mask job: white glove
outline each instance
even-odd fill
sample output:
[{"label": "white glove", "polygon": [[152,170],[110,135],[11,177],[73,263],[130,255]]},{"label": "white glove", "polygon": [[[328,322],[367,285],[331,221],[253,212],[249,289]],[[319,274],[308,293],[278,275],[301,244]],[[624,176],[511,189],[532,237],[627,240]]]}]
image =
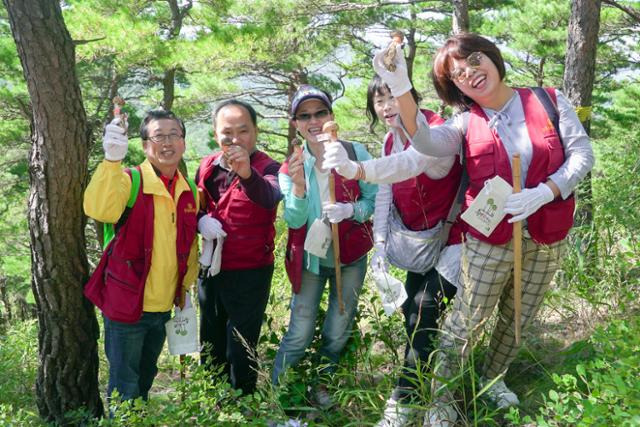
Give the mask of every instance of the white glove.
[{"label": "white glove", "polygon": [[375,71],[388,86],[393,96],[397,97],[411,91],[412,85],[408,76],[407,65],[401,45],[396,45],[396,60],[395,58],[396,69],[394,72],[389,71],[385,66],[383,60],[386,48],[381,50],[374,56],[373,65]]},{"label": "white glove", "polygon": [[216,219],[208,215],[203,215],[198,222],[198,230],[201,234],[205,240],[211,240],[215,239],[219,237],[226,237],[226,233],[223,229],[221,223]]},{"label": "white glove", "polygon": [[111,161],[121,161],[126,156],[128,145],[128,140],[126,130],[119,125],[121,118],[115,118],[105,128],[105,132],[103,138],[103,147],[105,154],[105,159]]},{"label": "white glove", "polygon": [[388,264],[386,258],[386,253],[385,248],[383,242],[379,242],[374,245],[374,251],[371,257],[370,262],[371,267],[374,271],[379,272],[388,272]]},{"label": "white glove", "polygon": [[211,265],[213,255],[214,251],[214,240],[203,239],[202,244],[201,255],[199,259],[199,263],[203,266],[207,267]]},{"label": "white glove", "polygon": [[542,206],[550,202],[555,198],[553,192],[550,187],[543,183],[540,183],[536,188],[528,189],[530,188],[525,189],[520,192],[509,195],[506,201],[504,209],[504,213],[513,215],[514,216],[507,221],[510,223],[521,221],[525,219],[535,212]]},{"label": "white glove", "polygon": [[349,159],[346,151],[344,147],[341,143],[332,143],[328,144],[325,144],[324,160],[322,166],[325,169],[335,169],[337,173],[348,179],[352,179],[356,176],[358,168],[357,163]]},{"label": "white glove", "polygon": [[349,203],[338,203],[332,204],[330,203],[323,206],[323,212],[328,218],[331,223],[338,223],[345,219],[349,218],[353,215],[354,211],[353,204]]}]

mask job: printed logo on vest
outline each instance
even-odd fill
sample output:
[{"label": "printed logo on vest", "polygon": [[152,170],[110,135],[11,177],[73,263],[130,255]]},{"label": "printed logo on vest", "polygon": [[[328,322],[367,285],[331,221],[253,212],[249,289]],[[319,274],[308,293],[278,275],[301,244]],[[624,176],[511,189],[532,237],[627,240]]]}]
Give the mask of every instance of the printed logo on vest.
[{"label": "printed logo on vest", "polygon": [[550,134],[554,134],[555,132],[555,128],[552,122],[547,118],[547,122],[545,126],[542,129],[542,133],[545,135]]},{"label": "printed logo on vest", "polygon": [[184,213],[188,213],[187,214],[191,213],[196,214],[197,212],[197,210],[192,203],[188,203],[184,210]]}]

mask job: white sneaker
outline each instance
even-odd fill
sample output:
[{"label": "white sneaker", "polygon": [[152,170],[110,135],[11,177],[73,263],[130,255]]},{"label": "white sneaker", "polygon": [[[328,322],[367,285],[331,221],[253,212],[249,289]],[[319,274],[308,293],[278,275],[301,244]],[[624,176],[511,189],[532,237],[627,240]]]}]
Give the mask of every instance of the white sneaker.
[{"label": "white sneaker", "polygon": [[[516,394],[508,388],[503,380],[497,381],[486,390],[486,394],[490,400],[494,402],[500,409],[505,409],[510,407],[519,405],[519,400]],[[481,382],[483,388],[493,380],[482,379]]]},{"label": "white sneaker", "polygon": [[435,402],[433,406],[426,412],[423,427],[453,427],[458,417],[458,415],[454,407],[450,404],[442,402]]},{"label": "white sneaker", "polygon": [[325,385],[320,385],[315,388],[314,393],[314,398],[319,407],[324,410],[328,409],[334,405],[334,403],[328,390]]},{"label": "white sneaker", "polygon": [[383,414],[383,418],[376,424],[376,427],[402,427],[408,424],[409,418],[412,412],[412,408],[400,405],[398,401],[390,397],[386,402],[386,406]]}]

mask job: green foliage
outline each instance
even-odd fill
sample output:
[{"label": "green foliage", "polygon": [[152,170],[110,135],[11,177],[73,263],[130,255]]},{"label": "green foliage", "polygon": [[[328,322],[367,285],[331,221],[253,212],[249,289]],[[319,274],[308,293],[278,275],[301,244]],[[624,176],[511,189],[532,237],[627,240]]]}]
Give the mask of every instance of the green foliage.
[{"label": "green foliage", "polygon": [[[2,331],[0,337],[0,371],[3,385],[0,389],[0,401],[6,408],[20,408],[30,412],[35,406],[35,402],[33,392],[38,364],[37,359],[37,324],[35,320],[23,322],[18,322],[8,327],[6,331]],[[0,420],[9,413],[4,414],[0,408]]]},{"label": "green foliage", "polygon": [[494,35],[495,39],[501,46],[505,46],[502,51],[505,61],[510,67],[508,80],[522,86],[562,86],[562,75],[564,68],[564,57],[566,50],[567,27],[570,9],[568,2],[557,0],[552,1],[544,0],[530,0],[526,2],[515,2],[510,6],[495,10],[487,11],[486,18],[478,31],[482,34]]},{"label": "green foliage", "polygon": [[[636,233],[640,226],[640,217],[636,214],[640,208],[638,174],[640,170],[640,147],[628,141],[637,141],[640,136],[640,129],[635,125],[640,97],[640,84],[627,84],[612,92],[596,93],[596,99],[608,99],[608,104],[603,103],[595,109],[596,120],[593,125],[594,147],[597,163],[593,173],[593,203],[595,210],[593,227],[575,231],[570,248],[571,255],[564,260],[564,278],[570,290],[594,305],[600,305],[620,312],[635,306],[635,301],[640,290],[640,272],[638,268],[640,257],[640,241]],[[585,258],[585,246],[594,247],[598,255],[593,259]]]},{"label": "green foliage", "polygon": [[[535,418],[535,424],[539,426],[563,426],[567,425],[584,426],[603,425],[632,426],[640,424],[640,347],[640,317],[635,316],[627,320],[616,319],[607,327],[599,327],[589,341],[592,345],[595,353],[591,359],[575,366],[575,371],[563,374],[552,374],[554,387],[543,396],[544,403]],[[508,418],[515,424],[534,422],[531,416],[520,417],[519,411],[512,409]]]}]

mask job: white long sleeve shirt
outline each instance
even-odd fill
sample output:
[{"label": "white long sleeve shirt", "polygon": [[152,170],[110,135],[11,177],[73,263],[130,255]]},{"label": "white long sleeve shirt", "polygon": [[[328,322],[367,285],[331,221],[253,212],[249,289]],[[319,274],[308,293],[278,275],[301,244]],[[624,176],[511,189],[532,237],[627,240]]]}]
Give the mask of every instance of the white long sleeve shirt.
[{"label": "white long sleeve shirt", "polygon": [[[559,187],[563,199],[569,197],[579,183],[593,167],[594,157],[589,138],[570,103],[560,91],[556,91],[559,116],[559,129],[565,156],[565,161],[558,170],[548,177]],[[514,91],[513,97],[499,111],[483,108],[489,119],[489,126],[496,130],[509,156],[519,152],[521,156],[521,176],[523,189],[532,157],[532,146],[526,126],[523,107],[518,92]],[[467,130],[469,112],[463,112],[456,115],[440,126],[432,127],[421,125],[412,139],[412,143],[416,150],[426,155],[439,157],[457,154],[461,151]]]},{"label": "white long sleeve shirt", "polygon": [[[374,215],[374,242],[378,244],[384,244],[388,231],[388,219],[391,206],[393,202],[392,183],[400,182],[424,173],[432,179],[441,179],[448,175],[455,160],[455,155],[443,158],[437,158],[424,155],[417,151],[411,145],[406,151],[398,130],[394,128],[391,132],[393,136],[393,143],[390,154],[386,155],[383,142],[380,158],[363,162],[368,182],[378,183],[378,192],[376,196]],[[440,257],[436,269],[446,280],[457,286],[460,269],[461,244],[444,247]],[[429,125],[422,114],[417,114],[417,124],[422,126]],[[383,141],[387,141],[389,134],[387,134]]]}]

